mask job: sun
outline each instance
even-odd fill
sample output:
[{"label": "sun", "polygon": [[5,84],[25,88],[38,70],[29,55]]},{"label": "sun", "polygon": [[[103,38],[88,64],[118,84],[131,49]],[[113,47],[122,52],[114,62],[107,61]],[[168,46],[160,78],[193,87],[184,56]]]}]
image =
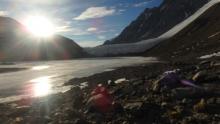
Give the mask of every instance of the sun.
[{"label": "sun", "polygon": [[24,24],[28,30],[29,31],[34,35],[38,37],[48,37],[53,35],[55,31],[53,30],[55,30],[54,26],[50,20],[42,16],[31,16],[27,18],[24,22]]}]

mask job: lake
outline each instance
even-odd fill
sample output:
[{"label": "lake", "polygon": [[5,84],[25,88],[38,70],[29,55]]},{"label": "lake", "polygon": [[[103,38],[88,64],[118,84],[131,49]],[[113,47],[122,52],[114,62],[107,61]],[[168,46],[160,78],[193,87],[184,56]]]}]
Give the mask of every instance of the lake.
[{"label": "lake", "polygon": [[0,68],[28,68],[28,69],[20,71],[15,72],[3,73],[0,74],[0,103],[5,102],[17,100],[22,98],[31,97],[39,97],[55,93],[68,91],[72,86],[63,86],[64,83],[71,79],[75,77],[84,77],[89,76],[96,73],[100,73],[105,71],[109,71],[118,67],[123,67],[127,66],[144,64],[149,63],[158,62],[156,58],[148,57],[115,57],[113,58],[107,58],[85,59],[72,60],[58,61],[49,61],[27,62],[19,62],[14,65],[0,65]]}]

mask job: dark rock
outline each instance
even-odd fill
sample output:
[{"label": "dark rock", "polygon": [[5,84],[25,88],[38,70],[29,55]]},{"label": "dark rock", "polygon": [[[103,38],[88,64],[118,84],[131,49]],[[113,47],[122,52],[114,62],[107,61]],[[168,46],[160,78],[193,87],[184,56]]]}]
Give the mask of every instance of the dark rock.
[{"label": "dark rock", "polygon": [[155,92],[156,92],[160,91],[161,85],[160,84],[160,80],[158,80],[154,82],[152,86],[152,90]]},{"label": "dark rock", "polygon": [[124,112],[124,108],[123,107],[120,103],[116,102],[113,103],[114,109],[114,113],[119,114],[119,113],[123,113]]},{"label": "dark rock", "polygon": [[193,81],[199,82],[203,80],[204,80],[207,75],[207,72],[205,71],[199,71],[201,72],[197,72],[192,78]]},{"label": "dark rock", "polygon": [[206,104],[204,99],[201,99],[198,103],[193,106],[194,111],[199,112],[204,112],[206,108]]},{"label": "dark rock", "polygon": [[203,124],[204,122],[204,124],[209,122],[210,118],[207,114],[203,113],[195,113],[193,116],[193,117],[197,123],[199,123]]},{"label": "dark rock", "polygon": [[140,123],[146,122],[147,123],[152,123],[156,121],[156,120],[160,118],[161,117],[155,116],[159,114],[161,110],[160,111],[160,106],[154,104],[148,103],[138,102],[134,102],[132,103],[127,103],[124,107],[125,110],[134,117],[135,120]]},{"label": "dark rock", "polygon": [[91,124],[87,121],[82,119],[79,119],[75,120],[74,124]]},{"label": "dark rock", "polygon": [[141,102],[136,102],[132,103],[127,103],[124,105],[124,109],[129,111],[133,111],[141,109],[139,108],[144,104]]},{"label": "dark rock", "polygon": [[83,91],[78,87],[74,87],[76,88],[73,88],[71,93],[72,93],[71,97],[72,96],[71,100],[72,99],[74,109],[75,108],[79,108],[77,109],[81,108],[83,103],[84,99]]},{"label": "dark rock", "polygon": [[12,111],[10,112],[8,116],[15,117],[21,116],[27,114],[31,108],[31,106],[20,106],[22,107],[17,107]]},{"label": "dark rock", "polygon": [[186,88],[177,88],[172,90],[172,93],[176,99],[191,98],[202,98],[200,97],[206,96],[206,92],[202,90],[190,88],[188,87],[184,87]]}]

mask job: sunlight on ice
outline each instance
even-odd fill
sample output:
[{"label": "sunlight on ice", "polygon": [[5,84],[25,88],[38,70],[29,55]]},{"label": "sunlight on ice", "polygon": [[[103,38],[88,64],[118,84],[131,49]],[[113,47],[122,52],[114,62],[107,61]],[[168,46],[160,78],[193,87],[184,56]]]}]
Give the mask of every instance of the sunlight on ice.
[{"label": "sunlight on ice", "polygon": [[51,91],[52,86],[51,86],[50,82],[51,82],[50,78],[52,77],[48,76],[44,76],[46,77],[42,77],[31,80],[32,81],[29,81],[34,83],[33,86],[33,92],[35,97],[39,97],[48,95]]},{"label": "sunlight on ice", "polygon": [[32,70],[37,70],[37,71],[46,69],[50,67],[51,66],[46,65],[42,65],[40,66],[36,66],[32,67]]}]

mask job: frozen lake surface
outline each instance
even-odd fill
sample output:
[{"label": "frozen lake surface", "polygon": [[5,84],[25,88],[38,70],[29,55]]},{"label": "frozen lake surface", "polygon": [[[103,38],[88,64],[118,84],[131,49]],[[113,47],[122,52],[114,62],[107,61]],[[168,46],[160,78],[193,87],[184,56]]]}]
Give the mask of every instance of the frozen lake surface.
[{"label": "frozen lake surface", "polygon": [[109,58],[87,59],[72,60],[60,61],[52,61],[30,62],[25,62],[17,63],[14,65],[0,65],[0,68],[27,68],[29,69],[16,72],[4,73],[0,74],[0,103],[3,102],[12,101],[28,97],[37,97],[44,96],[48,94],[60,92],[64,92],[71,88],[68,86],[63,86],[64,83],[71,79],[75,77],[82,77],[89,76],[93,74],[102,72],[114,69],[114,68],[135,65],[144,64],[148,63],[157,62],[157,58],[135,57],[117,57],[113,58]]}]

